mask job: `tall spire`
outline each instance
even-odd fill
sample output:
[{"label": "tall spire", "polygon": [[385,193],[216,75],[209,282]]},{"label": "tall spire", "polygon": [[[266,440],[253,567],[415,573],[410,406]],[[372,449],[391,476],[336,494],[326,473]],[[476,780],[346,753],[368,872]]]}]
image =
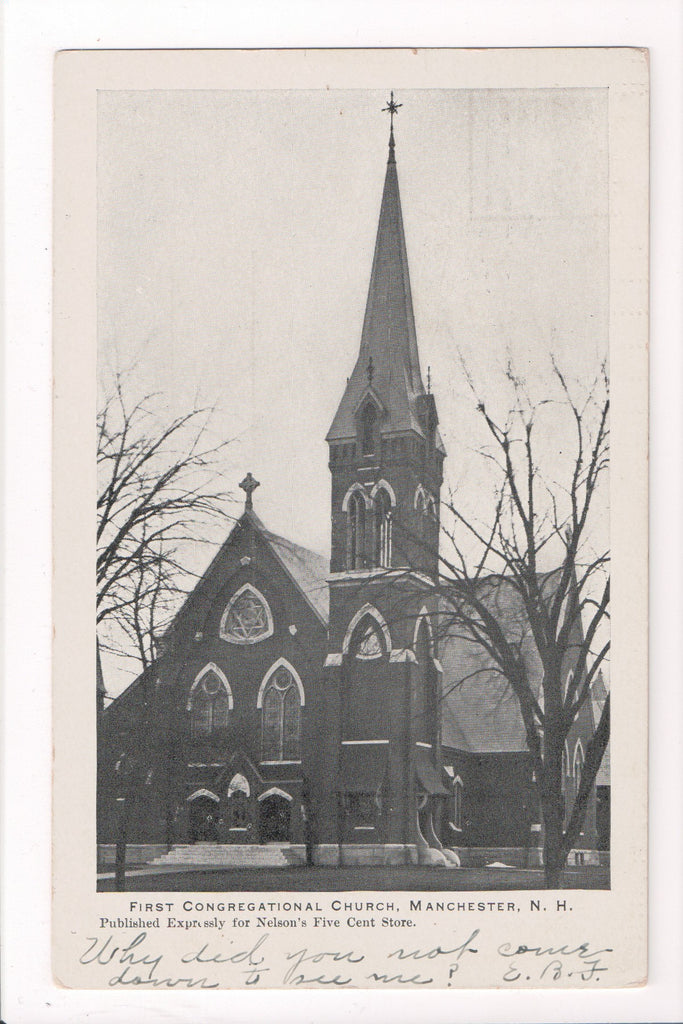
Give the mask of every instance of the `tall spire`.
[{"label": "tall spire", "polygon": [[395,103],[393,93],[384,110],[390,114],[389,149],[374,254],[358,359],[328,435],[328,441],[355,436],[358,409],[369,386],[367,368],[372,359],[373,373],[371,388],[383,409],[380,425],[381,432],[401,432],[411,429],[424,436],[423,397],[426,393],[421,376],[395,154],[393,118],[402,104]]}]

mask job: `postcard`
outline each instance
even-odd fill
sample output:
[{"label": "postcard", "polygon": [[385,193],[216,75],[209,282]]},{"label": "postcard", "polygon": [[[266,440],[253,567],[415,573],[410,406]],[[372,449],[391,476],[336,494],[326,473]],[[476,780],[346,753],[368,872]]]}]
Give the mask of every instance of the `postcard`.
[{"label": "postcard", "polygon": [[54,634],[53,971],[69,988],[176,992],[241,989],[596,989],[644,984],[647,978],[647,568],[648,56],[644,49],[61,51],[55,63]]}]

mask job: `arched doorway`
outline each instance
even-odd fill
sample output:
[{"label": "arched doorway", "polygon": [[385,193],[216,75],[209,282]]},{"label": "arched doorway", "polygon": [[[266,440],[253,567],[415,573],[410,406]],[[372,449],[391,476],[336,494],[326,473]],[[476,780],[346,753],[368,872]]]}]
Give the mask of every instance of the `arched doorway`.
[{"label": "arched doorway", "polygon": [[290,841],[291,808],[290,801],[277,792],[266,797],[260,802],[259,813],[259,843],[286,843]]},{"label": "arched doorway", "polygon": [[201,795],[191,799],[189,814],[189,839],[191,843],[198,842],[216,842],[218,838],[218,802],[210,797]]}]

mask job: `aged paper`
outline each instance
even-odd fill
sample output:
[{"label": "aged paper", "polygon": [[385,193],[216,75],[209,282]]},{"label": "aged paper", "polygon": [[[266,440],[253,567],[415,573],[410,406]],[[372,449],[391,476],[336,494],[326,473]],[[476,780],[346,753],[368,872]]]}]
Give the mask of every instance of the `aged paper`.
[{"label": "aged paper", "polygon": [[150,990],[261,988],[599,988],[643,984],[647,975],[646,399],[647,359],[648,65],[640,49],[60,53],[56,59],[55,322],[54,973],[65,987]]}]

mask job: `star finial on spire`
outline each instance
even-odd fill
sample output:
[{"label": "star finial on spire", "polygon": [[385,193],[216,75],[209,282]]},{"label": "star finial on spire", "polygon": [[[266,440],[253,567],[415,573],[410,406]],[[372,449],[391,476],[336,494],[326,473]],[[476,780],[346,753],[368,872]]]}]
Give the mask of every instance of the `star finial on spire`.
[{"label": "star finial on spire", "polygon": [[260,485],[260,482],[255,479],[249,471],[244,479],[244,480],[240,482],[239,487],[244,490],[246,495],[245,510],[251,510],[253,507],[252,495],[254,490]]},{"label": "star finial on spire", "polygon": [[382,109],[382,112],[390,112],[390,129],[393,133],[393,116],[403,104],[394,102],[394,94],[392,89],[389,100],[386,107]]},{"label": "star finial on spire", "polygon": [[394,102],[394,94],[392,89],[389,102],[388,100],[387,107],[382,108],[382,112],[390,112],[390,126],[389,149],[389,154],[388,163],[395,163],[394,154],[394,150],[393,119],[394,115],[403,104]]}]

